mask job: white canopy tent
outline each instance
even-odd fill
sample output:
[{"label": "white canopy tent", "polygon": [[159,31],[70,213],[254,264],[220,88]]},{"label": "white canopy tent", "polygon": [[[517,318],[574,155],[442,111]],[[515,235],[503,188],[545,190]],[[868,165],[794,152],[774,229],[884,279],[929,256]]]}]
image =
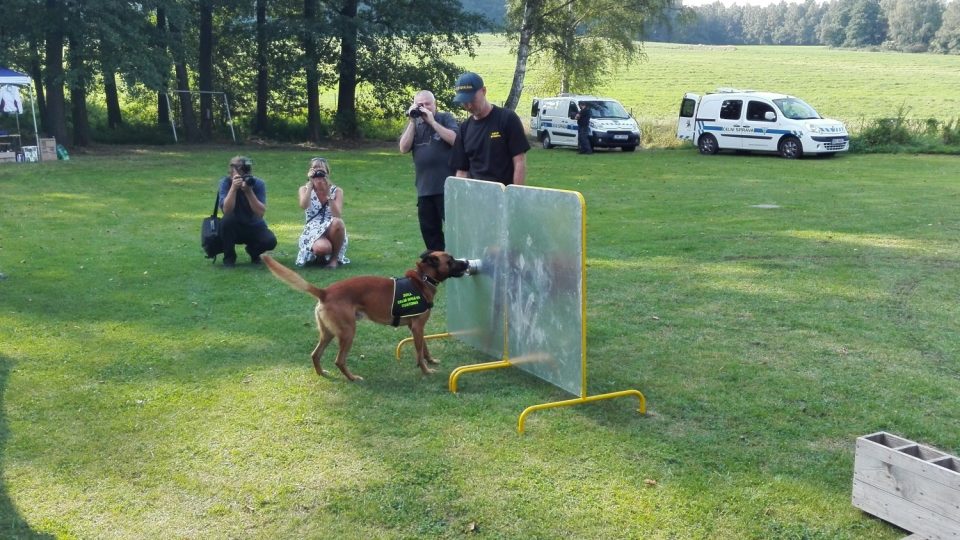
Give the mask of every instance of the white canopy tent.
[{"label": "white canopy tent", "polygon": [[[9,69],[0,65],[0,91],[4,86],[27,87],[30,96],[31,108],[36,145],[39,145],[39,133],[37,127],[35,104],[36,101],[33,92],[32,81],[29,76]],[[17,110],[16,114],[22,114],[23,110]],[[19,117],[17,123],[19,131]]]}]

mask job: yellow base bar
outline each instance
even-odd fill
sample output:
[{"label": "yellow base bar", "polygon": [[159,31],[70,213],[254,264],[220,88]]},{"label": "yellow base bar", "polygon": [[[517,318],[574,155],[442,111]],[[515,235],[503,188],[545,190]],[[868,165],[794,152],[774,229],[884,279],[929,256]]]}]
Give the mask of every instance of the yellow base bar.
[{"label": "yellow base bar", "polygon": [[597,401],[633,395],[637,397],[639,401],[638,413],[646,414],[646,403],[645,398],[642,393],[637,390],[625,390],[622,391],[567,400],[536,405],[528,407],[521,413],[518,422],[518,433],[522,435],[524,431],[526,416],[532,412],[538,410],[575,405]]},{"label": "yellow base bar", "polygon": [[457,367],[451,372],[448,383],[449,392],[456,393],[457,391],[457,380],[462,373],[475,372],[511,367],[511,362],[504,360],[491,362]]},{"label": "yellow base bar", "polygon": [[[404,345],[408,343],[412,343],[413,339],[411,336],[400,341],[397,346],[395,352],[396,361],[400,361],[401,354],[401,350]],[[424,337],[425,340],[442,339],[451,337],[453,335],[450,333],[444,333],[440,334],[426,335]]]}]

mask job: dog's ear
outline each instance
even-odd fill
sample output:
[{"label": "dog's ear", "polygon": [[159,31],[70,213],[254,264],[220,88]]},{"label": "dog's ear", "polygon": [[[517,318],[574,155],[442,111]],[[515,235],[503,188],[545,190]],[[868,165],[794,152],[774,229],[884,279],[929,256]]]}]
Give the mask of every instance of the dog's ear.
[{"label": "dog's ear", "polygon": [[435,256],[432,251],[426,251],[421,254],[421,263],[425,264],[433,268],[439,268],[440,262],[439,257]]},{"label": "dog's ear", "polygon": [[432,252],[431,250],[426,250],[421,253],[419,257],[422,262],[426,262]]}]

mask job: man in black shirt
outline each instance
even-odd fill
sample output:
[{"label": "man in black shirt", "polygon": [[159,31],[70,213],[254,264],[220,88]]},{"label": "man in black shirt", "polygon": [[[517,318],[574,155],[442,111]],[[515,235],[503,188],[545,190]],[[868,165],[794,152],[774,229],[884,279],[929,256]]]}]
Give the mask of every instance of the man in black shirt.
[{"label": "man in black shirt", "polygon": [[506,185],[513,184],[521,185],[525,184],[526,168],[525,154],[530,148],[521,121],[514,111],[495,106],[487,100],[485,87],[482,78],[474,73],[466,72],[457,79],[455,101],[471,114],[461,125],[459,135],[455,141],[450,163],[456,171],[456,176],[501,182]]},{"label": "man in black shirt", "polygon": [[578,153],[583,154],[592,154],[593,151],[590,139],[590,121],[592,117],[592,113],[587,103],[583,101],[579,103],[579,112],[576,116],[578,128]]}]

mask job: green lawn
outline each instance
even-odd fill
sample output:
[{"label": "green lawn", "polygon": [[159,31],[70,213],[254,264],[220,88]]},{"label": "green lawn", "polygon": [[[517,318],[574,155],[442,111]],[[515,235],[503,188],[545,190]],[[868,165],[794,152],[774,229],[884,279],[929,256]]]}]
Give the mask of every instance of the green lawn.
[{"label": "green lawn", "polygon": [[[365,382],[318,378],[307,358],[315,343],[311,299],[246,263],[229,272],[203,259],[198,243],[198,223],[211,209],[215,181],[237,149],[165,148],[76,155],[69,162],[0,166],[0,468],[0,537],[113,538],[815,538],[900,539],[908,534],[858,511],[850,503],[854,440],[883,429],[955,454],[960,453],[960,396],[958,160],[948,156],[858,155],[791,161],[765,156],[699,156],[693,148],[579,156],[571,151],[533,149],[529,155],[530,184],[581,191],[586,199],[589,390],[592,394],[635,388],[647,396],[649,415],[637,415],[635,399],[623,399],[533,413],[518,437],[516,419],[525,407],[570,396],[515,369],[464,375],[458,396],[445,389],[451,368],[487,359],[453,341],[431,346],[444,363],[436,375],[422,378],[408,354],[398,365],[392,353],[405,331],[362,323],[349,363]],[[334,181],[345,189],[351,265],[339,271],[303,270],[315,284],[358,274],[399,275],[420,252],[410,158],[389,147],[339,151],[238,149],[252,156],[270,191],[268,219],[280,238],[277,259],[291,264],[303,217],[294,197],[311,155],[330,157]],[[428,330],[444,330],[443,291]]]}]

